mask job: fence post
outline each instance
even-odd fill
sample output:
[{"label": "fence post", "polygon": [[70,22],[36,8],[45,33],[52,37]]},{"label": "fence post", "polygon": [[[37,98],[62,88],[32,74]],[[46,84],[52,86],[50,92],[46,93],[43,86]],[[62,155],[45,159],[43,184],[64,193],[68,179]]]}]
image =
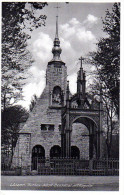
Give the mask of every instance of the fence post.
[{"label": "fence post", "polygon": [[22,169],[23,166],[22,161],[23,160],[22,157],[22,153],[21,155],[21,175],[23,175],[22,172],[23,167]]},{"label": "fence post", "polygon": [[92,175],[93,173],[93,159],[90,159],[89,162],[89,175]]},{"label": "fence post", "polygon": [[106,171],[106,175],[108,175],[108,167],[109,169],[108,164],[109,159],[107,157],[107,164]]}]

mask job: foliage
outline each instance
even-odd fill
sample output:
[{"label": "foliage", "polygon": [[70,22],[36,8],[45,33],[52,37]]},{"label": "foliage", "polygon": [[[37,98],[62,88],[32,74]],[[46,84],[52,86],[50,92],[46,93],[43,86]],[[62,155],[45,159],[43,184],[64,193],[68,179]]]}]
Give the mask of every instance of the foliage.
[{"label": "foliage", "polygon": [[2,123],[1,130],[1,143],[4,153],[6,149],[9,153],[13,153],[13,147],[15,147],[18,137],[18,133],[20,128],[20,124],[25,123],[29,115],[29,113],[21,106],[11,106],[13,107],[6,108],[6,109],[2,111],[2,115],[1,119]]},{"label": "foliage", "polygon": [[113,136],[114,134],[118,134],[119,128],[118,126],[117,128],[118,121],[116,113],[116,109],[114,105],[114,104],[109,97],[108,90],[107,91],[106,86],[102,81],[102,85],[97,77],[96,83],[95,81],[90,87],[92,90],[89,92],[92,97],[98,101],[100,101],[100,95],[102,98],[102,111],[103,109],[102,116],[102,125],[103,135],[104,135],[107,148],[107,153],[108,157],[110,157],[112,148],[113,146]]},{"label": "foliage", "polygon": [[98,48],[97,52],[90,54],[92,58],[90,61],[92,64],[96,66],[99,77],[99,78],[103,84],[106,89],[109,100],[113,103],[115,108],[116,108],[116,113],[119,117],[119,99],[120,73],[120,4],[118,3],[114,3],[112,10],[112,12],[111,13],[108,9],[106,12],[106,16],[104,21],[103,19],[103,30],[106,34],[106,36],[105,38],[101,38],[99,42],[98,43]]},{"label": "foliage", "polygon": [[46,16],[44,15],[37,15],[35,11],[40,10],[46,5],[48,4],[44,3],[40,3],[32,2],[28,3],[24,2],[3,2],[2,5],[2,99],[2,108],[4,109],[9,106],[10,106],[21,98],[22,98],[22,87],[25,83],[24,79],[27,77],[27,70],[31,64],[32,63],[32,59],[29,52],[27,48],[27,41],[30,37],[30,36],[29,32],[42,25],[45,25]]},{"label": "foliage", "polygon": [[117,115],[119,118],[119,98],[120,76],[120,5],[119,3],[115,3],[113,4],[112,13],[108,10],[106,11],[106,15],[104,20],[102,20],[103,22],[103,31],[106,33],[106,37],[100,39],[98,43],[98,48],[97,52],[90,53],[89,55],[89,59],[87,59],[87,63],[88,62],[95,66],[96,68],[94,72],[96,76],[96,77],[93,82],[94,83],[90,86],[91,90],[92,88],[91,93],[95,98],[100,99],[100,90],[101,88],[103,107],[103,115],[102,126],[104,134],[106,139],[107,153],[108,157],[110,157],[112,153],[113,149],[113,135],[115,134],[117,135],[119,130],[119,126],[116,130],[115,126],[117,126],[118,122]]}]

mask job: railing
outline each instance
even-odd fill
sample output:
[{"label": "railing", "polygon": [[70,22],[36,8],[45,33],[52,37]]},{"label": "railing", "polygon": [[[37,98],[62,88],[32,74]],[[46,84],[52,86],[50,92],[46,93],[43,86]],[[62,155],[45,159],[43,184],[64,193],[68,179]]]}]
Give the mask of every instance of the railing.
[{"label": "railing", "polygon": [[93,160],[93,169],[92,167],[93,171],[94,176],[95,175],[100,175],[98,174],[105,175],[119,175],[119,160],[115,159],[100,159],[96,160],[97,159]]},{"label": "railing", "polygon": [[[65,158],[55,158],[51,159],[47,158],[42,159],[38,158],[34,159],[35,163],[35,167],[34,164],[34,162],[32,162],[32,170],[37,170],[37,174],[42,175],[119,175],[119,160],[109,159],[101,159],[85,160],[81,159]],[[37,165],[36,163],[37,161]]]},{"label": "railing", "polygon": [[[3,175],[20,175],[24,173],[24,170],[30,169],[30,174],[28,171],[28,174],[45,175],[99,175],[119,175],[119,160],[117,159],[98,159],[86,160],[82,159],[66,158],[42,158],[36,157],[32,159],[31,166],[30,168],[24,167],[24,165],[22,161],[21,163],[21,167],[11,168],[11,166],[6,164],[5,165],[3,161],[1,164],[1,170]],[[22,160],[22,159],[23,158],[19,159]]]},{"label": "railing", "polygon": [[51,175],[80,175],[81,170],[85,168],[86,169],[88,169],[88,163],[89,165],[88,161],[84,160],[83,159],[83,164],[82,162],[81,164],[82,160],[79,161],[78,159],[66,158],[54,158],[52,159],[44,159],[44,162],[42,163],[38,163],[37,166],[38,174],[42,175],[46,174]]},{"label": "railing", "polygon": [[[4,175],[21,175],[22,169],[22,167],[21,166],[15,167],[17,168],[13,167],[12,169],[10,161],[7,162],[6,159],[4,162],[4,159],[2,159],[1,164],[1,174]],[[20,159],[20,162],[22,160],[21,156],[20,158],[16,157],[16,158],[17,163]]]}]

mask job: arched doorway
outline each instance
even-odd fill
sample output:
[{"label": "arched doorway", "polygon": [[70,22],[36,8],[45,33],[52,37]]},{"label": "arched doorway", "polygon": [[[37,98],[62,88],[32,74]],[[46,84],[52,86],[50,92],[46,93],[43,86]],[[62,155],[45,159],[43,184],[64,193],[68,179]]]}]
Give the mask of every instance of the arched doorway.
[{"label": "arched doorway", "polygon": [[75,146],[75,145],[79,148],[80,152],[80,158],[83,159],[88,160],[89,158],[89,130],[85,125],[80,122],[75,122],[72,124],[71,139],[71,146]]},{"label": "arched doorway", "polygon": [[40,164],[42,160],[43,163],[45,156],[45,151],[44,147],[41,146],[41,145],[37,145],[33,147],[32,152],[32,170],[37,170],[37,166],[39,162]]},{"label": "arched doorway", "polygon": [[71,157],[74,158],[79,159],[80,157],[80,151],[78,147],[76,146],[71,146]]},{"label": "arched doorway", "polygon": [[[97,135],[97,126],[94,120],[88,117],[87,117],[79,116],[81,117],[76,117],[72,122],[71,128],[72,127],[71,143],[74,144],[77,142],[80,147],[79,146],[80,152],[80,157],[87,160],[87,159],[91,159],[91,158],[95,157],[95,156],[97,152]],[[76,128],[75,133],[73,128],[74,124],[77,129]]]},{"label": "arched doorway", "polygon": [[53,146],[50,150],[50,158],[57,158],[61,157],[61,147],[58,145]]}]

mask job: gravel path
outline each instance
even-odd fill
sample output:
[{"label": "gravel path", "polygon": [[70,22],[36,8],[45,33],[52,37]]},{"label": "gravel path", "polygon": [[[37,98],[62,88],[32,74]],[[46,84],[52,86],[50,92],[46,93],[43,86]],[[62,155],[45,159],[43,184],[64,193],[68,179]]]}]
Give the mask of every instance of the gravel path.
[{"label": "gravel path", "polygon": [[118,191],[119,189],[119,177],[117,176],[1,176],[1,189],[4,190],[69,190],[73,191],[77,190],[90,191]]}]

